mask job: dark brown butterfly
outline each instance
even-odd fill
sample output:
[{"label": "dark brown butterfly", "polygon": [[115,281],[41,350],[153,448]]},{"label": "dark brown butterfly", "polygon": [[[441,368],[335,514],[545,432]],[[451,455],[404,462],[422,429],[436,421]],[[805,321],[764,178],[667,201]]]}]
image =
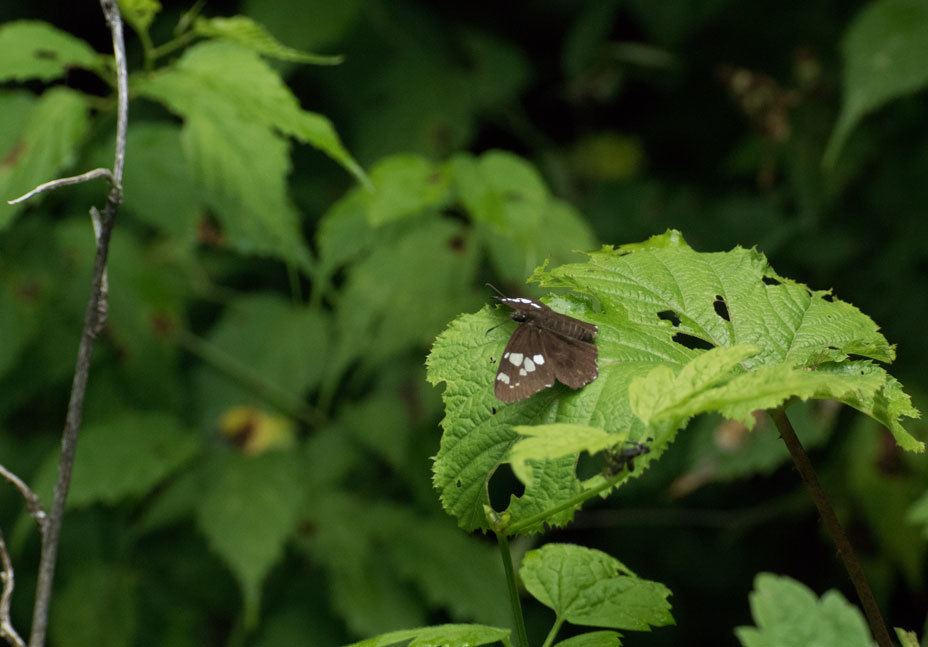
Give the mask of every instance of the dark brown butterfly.
[{"label": "dark brown butterfly", "polygon": [[544,304],[531,299],[500,296],[498,301],[512,308],[511,318],[520,324],[510,338],[500,360],[495,382],[495,396],[503,402],[512,402],[522,400],[547,387],[551,387],[556,379],[573,389],[579,389],[598,377],[598,349],[592,342],[598,330],[595,325],[556,312]]}]

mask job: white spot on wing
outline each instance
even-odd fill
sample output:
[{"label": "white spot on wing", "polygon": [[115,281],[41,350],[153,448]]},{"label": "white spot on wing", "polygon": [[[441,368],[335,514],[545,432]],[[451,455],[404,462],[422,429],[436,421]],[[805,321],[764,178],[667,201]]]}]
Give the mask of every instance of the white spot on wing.
[{"label": "white spot on wing", "polygon": [[503,356],[504,359],[508,358],[510,354],[509,352],[506,352]]},{"label": "white spot on wing", "polygon": [[521,376],[526,376],[527,374],[526,369],[520,369],[519,374]]},{"label": "white spot on wing", "polygon": [[535,363],[529,358],[525,358],[523,363],[524,371],[533,372],[536,368]]},{"label": "white spot on wing", "polygon": [[522,363],[524,357],[523,353],[511,353],[508,358],[511,363],[515,366],[520,366]]},{"label": "white spot on wing", "polygon": [[542,365],[545,363],[545,359],[543,355],[539,354],[535,354],[532,359],[536,365]]},{"label": "white spot on wing", "polygon": [[505,384],[509,384],[510,380],[510,378],[508,374],[501,372],[497,374],[497,380],[502,382]]}]

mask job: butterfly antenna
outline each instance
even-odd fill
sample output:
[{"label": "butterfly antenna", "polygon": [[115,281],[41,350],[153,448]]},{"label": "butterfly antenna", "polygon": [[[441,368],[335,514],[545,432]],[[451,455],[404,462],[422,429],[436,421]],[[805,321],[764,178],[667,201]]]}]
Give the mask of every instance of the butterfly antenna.
[{"label": "butterfly antenna", "polygon": [[503,325],[508,322],[502,322],[502,323],[492,327],[486,331],[485,336],[489,334],[490,332]]},{"label": "butterfly antenna", "polygon": [[506,295],[501,292],[501,291],[491,284],[490,283],[486,283],[485,285],[495,291],[502,298],[506,298]]}]

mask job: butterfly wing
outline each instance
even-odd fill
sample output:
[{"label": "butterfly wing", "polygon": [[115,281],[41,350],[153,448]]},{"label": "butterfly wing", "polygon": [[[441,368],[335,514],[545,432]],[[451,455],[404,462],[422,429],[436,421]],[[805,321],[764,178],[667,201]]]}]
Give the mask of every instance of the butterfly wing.
[{"label": "butterfly wing", "polygon": [[542,337],[545,333],[534,325],[523,323],[512,334],[501,358],[496,376],[494,392],[496,397],[503,402],[514,402],[524,399],[545,388],[552,386],[554,382],[554,370],[545,352]]},{"label": "butterfly wing", "polygon": [[544,356],[549,360],[548,364],[552,367],[556,379],[573,389],[578,389],[598,378],[598,349],[594,344],[550,331],[542,331],[542,343]]}]

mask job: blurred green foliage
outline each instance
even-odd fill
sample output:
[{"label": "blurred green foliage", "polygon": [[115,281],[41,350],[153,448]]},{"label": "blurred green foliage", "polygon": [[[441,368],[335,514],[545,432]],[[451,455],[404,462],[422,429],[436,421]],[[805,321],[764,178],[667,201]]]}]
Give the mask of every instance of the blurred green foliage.
[{"label": "blurred green foliage", "polygon": [[[539,263],[579,260],[572,250],[637,241],[673,226],[699,251],[758,246],[783,274],[857,304],[898,348],[893,373],[924,404],[928,261],[928,123],[925,119],[928,10],[923,0],[838,3],[704,0],[436,4],[410,0],[251,0],[210,3],[193,16],[185,2],[123,2],[135,31],[127,31],[132,94],[124,197],[110,255],[110,321],[96,348],[52,608],[54,645],[339,645],[381,632],[444,622],[508,623],[502,567],[483,537],[464,535],[438,505],[429,458],[439,450],[440,397],[425,381],[425,351],[450,319],[487,301],[486,280],[514,294]],[[792,575],[819,593],[835,586],[854,599],[768,423],[752,431],[700,417],[647,473],[557,535],[605,551],[670,589],[677,627],[634,636],[636,644],[731,644],[733,627],[752,623],[747,597],[760,570]],[[89,281],[93,239],[87,211],[106,191],[97,181],[0,209],[0,461],[45,494],[57,451]],[[6,0],[0,11],[0,187],[5,201],[44,181],[111,163],[114,126],[108,32],[94,3],[62,12],[56,3]],[[922,630],[925,618],[926,464],[850,413],[820,405],[801,408],[802,435],[861,554],[889,623]],[[0,522],[18,570],[12,617],[22,633],[28,626],[38,537],[15,491],[1,487]],[[295,424],[297,441],[250,456],[251,437],[282,413]],[[540,641],[549,616],[527,608],[530,637]],[[240,406],[253,412],[237,426],[223,415]],[[508,486],[502,473],[490,483],[490,499]],[[777,584],[757,579],[760,593]]]}]

